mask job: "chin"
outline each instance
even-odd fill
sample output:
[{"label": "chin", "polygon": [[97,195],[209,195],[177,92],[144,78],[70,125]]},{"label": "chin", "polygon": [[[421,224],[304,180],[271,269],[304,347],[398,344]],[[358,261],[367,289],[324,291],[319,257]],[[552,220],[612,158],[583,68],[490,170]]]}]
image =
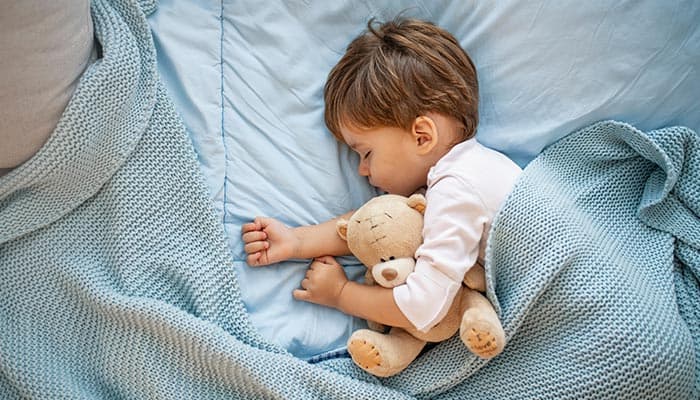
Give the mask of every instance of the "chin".
[{"label": "chin", "polygon": [[376,191],[378,195],[389,194],[393,194],[388,191],[380,187],[375,187]]},{"label": "chin", "polygon": [[391,190],[393,189],[386,189],[381,187],[375,186],[376,189],[380,195],[383,194],[387,194],[400,195],[405,197],[409,197],[419,191],[422,188],[418,188],[414,190],[408,189],[400,190],[402,189]]},{"label": "chin", "polygon": [[390,193],[393,194],[400,195],[406,197],[410,197],[413,193],[414,195],[415,191],[407,190],[403,191],[397,191]]}]

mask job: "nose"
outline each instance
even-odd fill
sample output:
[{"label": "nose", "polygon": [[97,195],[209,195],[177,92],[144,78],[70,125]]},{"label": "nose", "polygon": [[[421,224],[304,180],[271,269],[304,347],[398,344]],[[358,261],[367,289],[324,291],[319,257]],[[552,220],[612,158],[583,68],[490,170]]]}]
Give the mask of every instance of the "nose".
[{"label": "nose", "polygon": [[358,167],[358,174],[361,176],[369,176],[369,169],[366,161],[362,160],[364,161],[361,161]]},{"label": "nose", "polygon": [[394,279],[398,276],[398,272],[396,270],[392,269],[386,269],[382,271],[381,274],[387,281],[390,281]]}]

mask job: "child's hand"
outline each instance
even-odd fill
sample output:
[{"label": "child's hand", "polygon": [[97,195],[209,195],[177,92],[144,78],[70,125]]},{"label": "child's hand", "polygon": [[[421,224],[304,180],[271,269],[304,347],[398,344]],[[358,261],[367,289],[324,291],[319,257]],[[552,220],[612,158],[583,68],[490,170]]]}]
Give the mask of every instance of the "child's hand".
[{"label": "child's hand", "polygon": [[291,229],[279,221],[273,218],[257,217],[253,222],[242,225],[242,237],[244,244],[244,251],[248,254],[246,260],[250,266],[262,266],[286,260],[294,257],[295,251],[299,246],[299,240]]},{"label": "child's hand", "polygon": [[341,265],[332,257],[327,256],[317,258],[312,262],[307,271],[305,279],[301,283],[302,289],[294,290],[293,295],[295,299],[335,308],[338,308],[338,302],[343,289],[347,283],[348,279]]}]

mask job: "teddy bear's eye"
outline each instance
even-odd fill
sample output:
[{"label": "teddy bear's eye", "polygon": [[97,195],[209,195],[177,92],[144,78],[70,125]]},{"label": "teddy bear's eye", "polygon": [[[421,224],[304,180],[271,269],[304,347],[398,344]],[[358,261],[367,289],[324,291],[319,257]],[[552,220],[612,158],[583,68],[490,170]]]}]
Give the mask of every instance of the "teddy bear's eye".
[{"label": "teddy bear's eye", "polygon": [[383,258],[380,258],[381,263],[382,262],[386,262],[387,261]]},{"label": "teddy bear's eye", "polygon": [[390,260],[394,260],[395,258],[396,257],[392,256],[388,259]]}]

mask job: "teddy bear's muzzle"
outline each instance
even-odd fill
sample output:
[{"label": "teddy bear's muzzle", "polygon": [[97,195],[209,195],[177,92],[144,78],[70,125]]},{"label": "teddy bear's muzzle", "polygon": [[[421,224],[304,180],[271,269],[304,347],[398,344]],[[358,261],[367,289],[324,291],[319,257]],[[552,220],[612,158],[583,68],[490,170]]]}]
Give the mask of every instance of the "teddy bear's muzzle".
[{"label": "teddy bear's muzzle", "polygon": [[414,270],[415,264],[415,260],[412,258],[400,258],[384,262],[380,262],[372,267],[372,275],[376,283],[387,288],[392,288],[401,284],[405,283],[408,275]]}]

